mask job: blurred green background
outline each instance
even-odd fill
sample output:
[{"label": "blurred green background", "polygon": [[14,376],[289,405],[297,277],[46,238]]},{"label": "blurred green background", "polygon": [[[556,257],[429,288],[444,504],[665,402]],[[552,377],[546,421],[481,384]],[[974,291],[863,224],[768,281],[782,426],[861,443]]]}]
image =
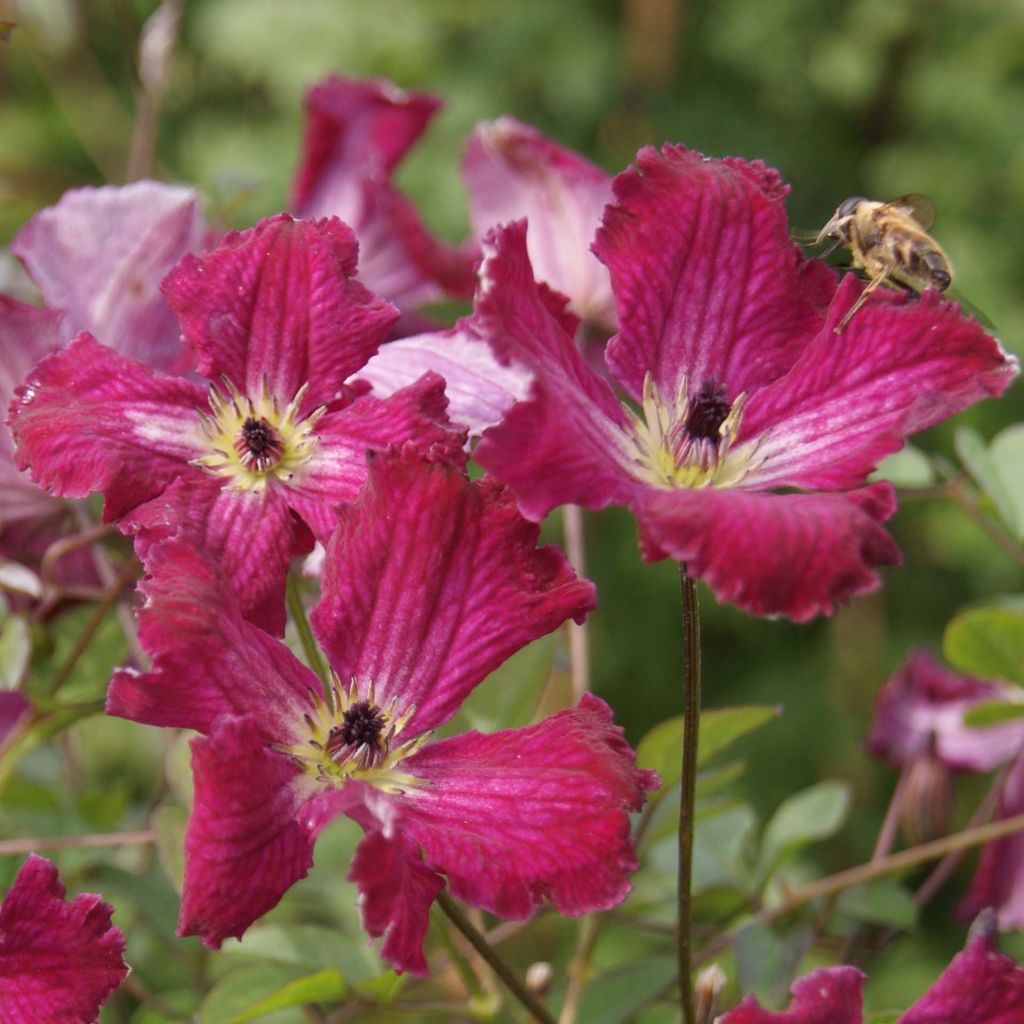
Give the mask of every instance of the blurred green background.
[{"label": "blurred green background", "polygon": [[[672,140],[711,154],[764,159],[791,183],[790,218],[796,230],[815,231],[850,194],[885,199],[912,191],[930,195],[938,211],[934,233],[954,261],[959,291],[989,316],[1007,347],[1024,353],[1024,2],[1015,0],[506,0],[187,0],[160,113],[155,174],[200,187],[215,218],[239,227],[284,208],[299,146],[302,90],[322,75],[387,76],[406,87],[439,93],[447,104],[398,176],[436,230],[454,240],[465,236],[467,221],[458,164],[465,135],[476,121],[511,113],[615,172],[627,165],[639,145]],[[885,589],[809,627],[751,619],[704,596],[706,705],[755,701],[784,705],[784,716],[745,743],[747,797],[764,814],[795,790],[829,776],[851,779],[856,791],[852,821],[823,855],[822,870],[838,869],[868,857],[894,777],[864,755],[861,745],[877,687],[914,644],[939,645],[947,618],[972,601],[1021,590],[1021,573],[954,505],[938,500],[906,502],[891,526],[905,555],[903,567],[885,572]],[[149,0],[6,0],[6,18],[16,24],[0,47],[0,246],[32,213],[75,185],[124,181],[131,147],[139,32],[157,5]],[[629,515],[613,510],[587,518],[589,572],[599,586],[600,606],[591,627],[597,691],[610,700],[635,743],[651,725],[678,711],[680,652],[677,566],[641,564]],[[908,962],[898,943],[887,955],[896,991],[919,992],[963,940],[948,916],[959,883],[925,915],[926,940]],[[960,416],[987,437],[1023,416],[1019,385],[1004,399]],[[951,425],[918,439],[924,450],[953,458]],[[886,972],[873,979],[881,1004],[889,1003]]]}]

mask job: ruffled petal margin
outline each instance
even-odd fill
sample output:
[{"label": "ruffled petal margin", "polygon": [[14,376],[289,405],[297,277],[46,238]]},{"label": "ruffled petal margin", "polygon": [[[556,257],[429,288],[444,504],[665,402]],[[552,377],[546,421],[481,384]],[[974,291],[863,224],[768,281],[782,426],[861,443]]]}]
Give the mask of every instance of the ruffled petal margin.
[{"label": "ruffled petal margin", "polygon": [[643,558],[652,562],[668,556],[686,564],[689,572],[707,583],[718,599],[756,615],[785,615],[798,623],[832,611],[849,597],[876,589],[881,584],[877,566],[898,564],[901,554],[881,524],[896,511],[892,488],[883,483],[848,492],[775,494],[713,489],[661,491],[650,489],[631,508],[637,518]]},{"label": "ruffled petal margin", "polygon": [[735,1008],[718,1019],[718,1024],[862,1024],[862,989],[865,976],[855,968],[847,966],[818,969],[795,981],[791,987],[792,1000],[788,1009],[777,1013],[763,1009],[755,997],[749,995]]},{"label": "ruffled petal margin", "polygon": [[0,1019],[6,1024],[39,1024],[43,1022],[87,1024],[97,1018],[101,1004],[119,987],[129,970],[124,960],[125,940],[120,930],[111,924],[112,908],[96,894],[80,894],[68,902],[55,866],[43,857],[29,855],[0,907]]}]

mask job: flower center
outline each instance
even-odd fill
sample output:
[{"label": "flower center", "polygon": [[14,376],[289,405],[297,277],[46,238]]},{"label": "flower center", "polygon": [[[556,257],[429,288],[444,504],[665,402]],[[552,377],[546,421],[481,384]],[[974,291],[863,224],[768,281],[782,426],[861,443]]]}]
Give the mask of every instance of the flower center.
[{"label": "flower center", "polygon": [[400,792],[423,785],[422,781],[399,769],[399,764],[429,740],[431,734],[425,733],[405,742],[397,742],[397,738],[415,711],[411,707],[401,714],[396,713],[397,697],[383,707],[376,703],[372,683],[367,698],[359,697],[354,680],[347,691],[332,672],[330,705],[322,695],[309,691],[313,711],[303,715],[305,742],[279,748],[320,782],[339,785],[350,779],[365,781],[386,792]]},{"label": "flower center", "polygon": [[643,477],[656,486],[664,488],[723,487],[735,486],[759,463],[754,459],[757,443],[736,447],[735,443],[746,395],[742,393],[731,403],[724,385],[712,378],[705,379],[692,397],[684,376],[674,401],[664,400],[649,372],[644,380],[643,417],[632,411],[632,439],[636,448],[635,460]]},{"label": "flower center", "polygon": [[312,429],[325,410],[320,407],[300,422],[297,415],[307,386],[303,386],[284,410],[280,409],[277,398],[271,396],[265,379],[256,399],[241,395],[226,378],[223,382],[226,395],[211,385],[209,399],[212,415],[199,413],[210,451],[192,463],[226,479],[229,488],[262,492],[273,478],[286,483],[309,458],[318,440]]}]

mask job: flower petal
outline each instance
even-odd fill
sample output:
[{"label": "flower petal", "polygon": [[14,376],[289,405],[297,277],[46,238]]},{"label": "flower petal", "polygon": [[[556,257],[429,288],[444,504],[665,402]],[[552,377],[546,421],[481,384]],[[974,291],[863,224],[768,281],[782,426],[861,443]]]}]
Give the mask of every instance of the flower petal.
[{"label": "flower petal", "polygon": [[608,207],[593,249],[609,268],[618,311],[619,333],[608,345],[607,359],[613,373],[635,400],[641,401],[644,377],[650,370],[661,394],[675,396],[684,375],[693,391],[709,380],[726,387],[730,401],[786,372],[818,329],[836,283],[836,275],[823,261],[808,261],[790,238],[783,202],[787,189],[776,172],[757,162],[707,159],[678,145],[666,145],[661,151],[648,147],[639,151],[635,165],[614,179],[615,202]]},{"label": "flower petal", "polygon": [[898,549],[881,525],[896,509],[890,486],[877,484],[854,491],[841,493],[765,494],[709,488],[694,490],[656,491],[651,488],[633,508],[639,523],[641,547],[646,560],[653,561],[669,556],[687,564],[688,571],[708,584],[718,599],[757,615],[782,614],[800,623],[820,614],[831,614],[839,602],[877,588],[881,582],[875,567],[900,561]]},{"label": "flower petal", "polygon": [[482,678],[516,650],[574,616],[578,622],[594,605],[594,588],[589,582],[576,579],[561,552],[552,547],[535,549],[539,529],[519,516],[512,496],[493,481],[470,483],[459,464],[428,462],[410,448],[381,456],[371,465],[369,482],[359,501],[343,509],[328,548],[322,584],[322,599],[311,615],[314,631],[341,680],[356,679],[362,696],[374,685],[376,702],[383,706],[396,697],[399,712],[416,708],[402,735],[414,735],[445,722]]},{"label": "flower petal", "polygon": [[54,865],[40,856],[29,855],[0,907],[0,1019],[6,1024],[85,1024],[96,1019],[101,1004],[116,990],[129,972],[124,960],[125,941],[121,931],[111,924],[112,908],[97,895],[82,893],[69,902]]},{"label": "flower petal", "polygon": [[615,312],[608,271],[589,250],[606,204],[612,199],[611,176],[580,155],[548,139],[531,127],[507,116],[490,123],[480,123],[470,135],[461,168],[470,199],[470,217],[475,236],[481,239],[495,226],[525,217],[529,221],[528,252],[538,280],[569,297],[571,310],[582,318],[614,330]]},{"label": "flower petal", "polygon": [[333,398],[347,377],[363,366],[386,336],[399,312],[355,281],[357,243],[350,229],[338,220],[297,221],[282,213],[244,232],[228,234],[217,249],[203,257],[186,256],[164,280],[163,293],[179,315],[185,340],[197,351],[199,372],[213,380],[223,375],[249,397],[259,396],[264,379],[283,406],[292,400],[303,383],[310,385],[302,406],[305,412]]},{"label": "flower petal", "polygon": [[[999,929],[1006,930],[1024,928],[1024,830],[1009,836],[989,842],[982,849],[977,871],[966,896],[957,910],[959,916],[970,918],[988,906],[995,909]],[[1024,813],[1024,752],[1021,752],[1011,767],[1001,786],[995,814],[996,819],[1003,819]]]},{"label": "flower petal", "polygon": [[17,233],[10,250],[23,260],[49,306],[66,311],[68,326],[73,333],[88,331],[121,354],[160,369],[176,369],[182,353],[177,322],[159,291],[160,281],[183,254],[200,249],[205,231],[196,191],[151,181],[140,181],[125,186],[75,189],[66,193],[56,205],[38,213]]},{"label": "flower petal", "polygon": [[286,891],[309,872],[316,832],[303,822],[302,807],[315,790],[312,778],[300,772],[288,756],[268,748],[263,727],[251,716],[239,718],[228,716],[220,720],[210,736],[196,738],[191,742],[195,797],[187,828],[185,842],[185,873],[178,929],[179,936],[198,935],[209,949],[217,949],[226,937],[241,937],[246,928],[278,903]]},{"label": "flower petal", "polygon": [[883,457],[901,448],[906,436],[948,417],[984,397],[1002,395],[1017,373],[1017,362],[972,318],[964,317],[956,303],[942,301],[933,289],[910,301],[905,293],[877,292],[837,336],[832,329],[864,287],[852,273],[843,280],[822,329],[788,373],[750,396],[744,412],[737,444],[757,437],[759,467],[744,480],[745,487],[791,486],[834,489],[859,486]]},{"label": "flower petal", "polygon": [[818,969],[794,982],[790,990],[793,998],[787,1011],[776,1013],[763,1009],[753,996],[747,996],[738,1007],[718,1018],[717,1024],[862,1024],[861,1006],[864,975],[856,968],[845,966]]},{"label": "flower petal", "polygon": [[114,673],[107,699],[108,714],[154,725],[190,728],[209,733],[219,714],[258,714],[267,735],[286,743],[293,724],[309,707],[308,692],[321,693],[323,687],[313,673],[298,662],[285,645],[242,619],[227,581],[205,555],[184,541],[173,539],[147,548],[145,565],[150,576],[139,585],[145,602],[139,613],[141,643],[154,659],[151,670],[141,673],[125,668]]},{"label": "flower petal", "polygon": [[487,431],[473,454],[476,460],[514,490],[524,515],[539,521],[555,506],[571,502],[595,508],[628,503],[640,487],[631,473],[631,454],[627,442],[628,417],[607,383],[586,365],[564,323],[552,310],[552,296],[535,285],[526,248],[526,223],[518,222],[495,231],[486,242],[479,290],[471,323],[474,331],[488,342],[500,363],[523,367],[534,376],[529,400],[512,407],[502,424]]},{"label": "flower petal", "polygon": [[1024,970],[1014,960],[998,951],[994,936],[994,930],[983,917],[976,933],[962,952],[957,954],[929,991],[895,1023],[902,1024],[1019,1024],[1024,1017]]},{"label": "flower petal", "polygon": [[659,786],[656,773],[635,768],[635,757],[603,700],[586,694],[579,706],[557,713],[534,726],[484,735],[473,732],[429,744],[403,763],[403,768],[429,784],[394,798],[401,815],[399,827],[404,837],[423,848],[427,867],[446,874],[454,896],[506,918],[527,918],[546,897],[561,913],[576,915],[617,905],[630,889],[626,876],[637,867],[630,829],[629,812],[642,809],[646,792]]},{"label": "flower petal", "polygon": [[21,467],[31,467],[32,479],[62,496],[83,497],[96,490],[105,496],[104,520],[115,521],[136,505],[159,493],[184,472],[202,473],[184,464],[203,453],[202,431],[197,411],[207,406],[202,389],[190,381],[161,374],[142,364],[119,356],[87,334],[80,335],[63,350],[44,359],[32,373],[11,408],[10,423]]},{"label": "flower petal", "polygon": [[932,743],[935,756],[950,768],[963,771],[987,772],[1010,760],[1024,746],[1024,722],[1014,721],[983,728],[970,728],[963,725],[963,716],[972,707],[987,700],[1009,699],[1011,689],[998,683],[959,674],[941,665],[929,651],[923,649],[912,652],[906,663],[889,678],[878,694],[871,729],[866,742],[869,750],[897,767],[903,766]]}]

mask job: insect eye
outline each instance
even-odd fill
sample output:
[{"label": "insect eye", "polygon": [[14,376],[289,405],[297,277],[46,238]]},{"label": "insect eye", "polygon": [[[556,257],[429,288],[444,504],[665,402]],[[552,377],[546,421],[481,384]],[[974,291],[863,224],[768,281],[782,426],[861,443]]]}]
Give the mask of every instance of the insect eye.
[{"label": "insect eye", "polygon": [[851,216],[859,205],[867,200],[863,197],[852,197],[842,202],[837,211],[837,217],[841,218]]}]

